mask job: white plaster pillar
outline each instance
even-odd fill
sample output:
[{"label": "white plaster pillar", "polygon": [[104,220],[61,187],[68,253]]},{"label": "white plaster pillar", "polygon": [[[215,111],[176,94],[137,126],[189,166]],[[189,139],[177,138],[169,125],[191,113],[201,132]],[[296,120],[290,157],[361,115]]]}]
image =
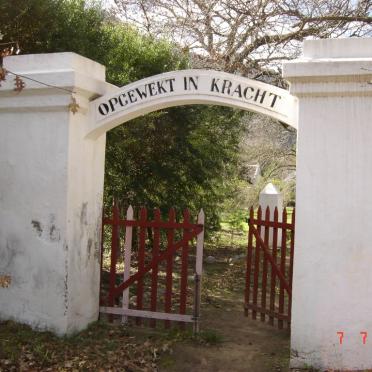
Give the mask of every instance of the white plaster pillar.
[{"label": "white plaster pillar", "polygon": [[89,100],[112,89],[105,81],[105,67],[73,53],[57,53],[8,57],[3,61],[6,69],[55,86],[75,91],[75,96],[80,108],[75,115],[67,109],[71,101],[71,94],[67,91],[45,86],[25,79],[26,87],[19,95],[13,91],[13,76],[9,74],[0,87],[0,276],[10,276],[11,282],[7,288],[0,288],[0,319],[10,319],[29,324],[35,328],[48,329],[60,334],[67,334],[83,328],[98,317],[100,230],[104,169],[105,135],[94,141],[84,138],[89,119],[88,106]]},{"label": "white plaster pillar", "polygon": [[[298,97],[299,113],[297,176],[296,242],[294,265],[291,346],[291,367],[312,366],[321,369],[354,370],[372,368],[372,119],[372,39],[342,39],[305,41],[303,58],[284,64],[283,75],[290,83],[290,92]],[[367,342],[363,345],[361,333],[368,332]],[[345,332],[341,345],[337,332]]]},{"label": "white plaster pillar", "polygon": [[[269,207],[270,211],[270,220],[274,220],[274,216],[275,208],[279,209],[278,210],[278,221],[282,221],[283,203],[283,195],[272,183],[268,183],[259,194],[259,204],[262,210],[262,217],[264,220],[266,212],[266,208]],[[269,229],[269,245],[273,245],[273,229]],[[278,229],[277,241],[277,245],[280,246],[281,244],[281,229]],[[264,240],[265,229],[261,229],[261,234]]]}]

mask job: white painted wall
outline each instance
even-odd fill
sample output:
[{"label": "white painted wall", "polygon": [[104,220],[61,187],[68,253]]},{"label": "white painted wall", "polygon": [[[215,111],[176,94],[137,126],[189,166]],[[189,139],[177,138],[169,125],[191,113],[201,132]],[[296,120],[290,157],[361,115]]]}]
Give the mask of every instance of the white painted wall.
[{"label": "white painted wall", "polygon": [[105,81],[105,70],[103,66],[72,53],[20,56],[5,58],[5,67],[10,70],[55,85],[76,91],[77,102],[81,107],[79,113],[73,115],[68,109],[71,97],[68,92],[43,86],[25,79],[26,89],[20,94],[13,93],[13,78],[10,74],[0,88],[0,275],[11,275],[11,285],[7,288],[0,288],[0,319],[12,319],[29,324],[36,328],[49,329],[59,334],[66,334],[82,328],[98,317],[99,264],[100,232],[104,163],[105,135],[94,141],[84,139],[88,119],[87,110],[89,99],[93,96],[107,93],[111,88]]},{"label": "white painted wall", "polygon": [[[360,331],[368,331],[372,337],[372,192],[372,87],[369,83],[372,79],[372,39],[306,40],[304,47],[304,57],[296,61],[285,63],[283,75],[291,83],[290,91],[299,98],[299,129],[298,134],[296,243],[294,266],[291,347],[291,363],[293,367],[313,366],[323,370],[329,368],[333,369],[352,370],[372,368],[372,338],[367,338],[367,344],[363,345]],[[339,344],[338,330],[345,332],[343,344]]]}]

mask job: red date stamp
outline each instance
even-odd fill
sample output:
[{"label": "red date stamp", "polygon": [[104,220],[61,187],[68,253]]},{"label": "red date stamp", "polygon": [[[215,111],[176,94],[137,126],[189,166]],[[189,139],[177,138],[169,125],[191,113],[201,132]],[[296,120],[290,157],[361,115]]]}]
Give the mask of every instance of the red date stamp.
[{"label": "red date stamp", "polygon": [[[345,332],[341,331],[337,331],[336,333],[339,339],[339,344],[341,345],[343,344],[343,340],[344,338]],[[369,334],[365,331],[361,331],[360,333],[362,342],[365,346],[367,339],[367,335]]]}]

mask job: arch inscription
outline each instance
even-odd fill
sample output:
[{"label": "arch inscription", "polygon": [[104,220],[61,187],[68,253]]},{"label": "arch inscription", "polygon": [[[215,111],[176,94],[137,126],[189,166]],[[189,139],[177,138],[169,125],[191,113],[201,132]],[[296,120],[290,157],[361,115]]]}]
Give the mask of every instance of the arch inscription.
[{"label": "arch inscription", "polygon": [[97,137],[116,126],[141,115],[167,107],[194,104],[214,104],[232,107],[256,112],[268,115],[285,123],[297,128],[296,119],[296,100],[288,91],[271,85],[232,74],[210,70],[181,70],[166,73],[146,78],[118,89],[116,92],[105,95],[91,102],[91,111],[93,115],[88,133],[89,137]]}]

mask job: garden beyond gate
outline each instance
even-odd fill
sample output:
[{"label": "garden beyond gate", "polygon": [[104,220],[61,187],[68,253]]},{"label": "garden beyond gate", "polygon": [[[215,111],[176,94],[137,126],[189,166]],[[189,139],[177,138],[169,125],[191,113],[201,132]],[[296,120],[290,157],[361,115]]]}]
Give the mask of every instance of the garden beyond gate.
[{"label": "garden beyond gate", "polygon": [[[148,219],[148,212],[146,208],[141,208],[139,212],[139,218],[135,220],[133,207],[128,207],[125,220],[121,218],[119,205],[114,203],[111,218],[103,218],[103,235],[111,236],[110,268],[106,293],[101,290],[105,288],[105,273],[102,269],[104,248],[102,249],[101,266],[101,288],[100,312],[108,314],[111,321],[113,315],[121,315],[123,323],[127,321],[128,317],[136,317],[136,323],[140,324],[144,318],[150,318],[150,325],[156,327],[156,319],[165,321],[165,327],[170,327],[170,321],[181,322],[182,326],[188,322],[194,322],[194,331],[197,332],[199,327],[200,297],[200,287],[202,272],[202,266],[204,231],[204,213],[201,209],[196,223],[192,223],[189,210],[183,211],[183,221],[177,222],[175,210],[170,208],[167,220],[162,220],[160,209],[153,210],[153,219]],[[193,296],[189,297],[193,289],[188,285],[193,273],[194,284]],[[192,242],[196,238],[196,251],[192,252]],[[190,276],[191,263],[196,264],[193,272]],[[117,272],[120,268],[124,269],[122,273]],[[159,311],[159,306],[163,307],[163,311]],[[187,314],[188,310],[193,314]]]},{"label": "garden beyond gate", "polygon": [[267,319],[270,325],[274,325],[274,319],[277,319],[277,327],[282,330],[285,321],[289,329],[291,318],[292,288],[294,248],[295,224],[295,212],[294,208],[290,217],[287,208],[283,210],[280,216],[277,207],[272,215],[268,206],[263,219],[261,206],[259,206],[256,217],[253,207],[250,209],[246,274],[245,303],[245,315],[248,316],[250,311],[252,319],[257,319],[257,314],[260,314],[260,320],[265,322]]}]

